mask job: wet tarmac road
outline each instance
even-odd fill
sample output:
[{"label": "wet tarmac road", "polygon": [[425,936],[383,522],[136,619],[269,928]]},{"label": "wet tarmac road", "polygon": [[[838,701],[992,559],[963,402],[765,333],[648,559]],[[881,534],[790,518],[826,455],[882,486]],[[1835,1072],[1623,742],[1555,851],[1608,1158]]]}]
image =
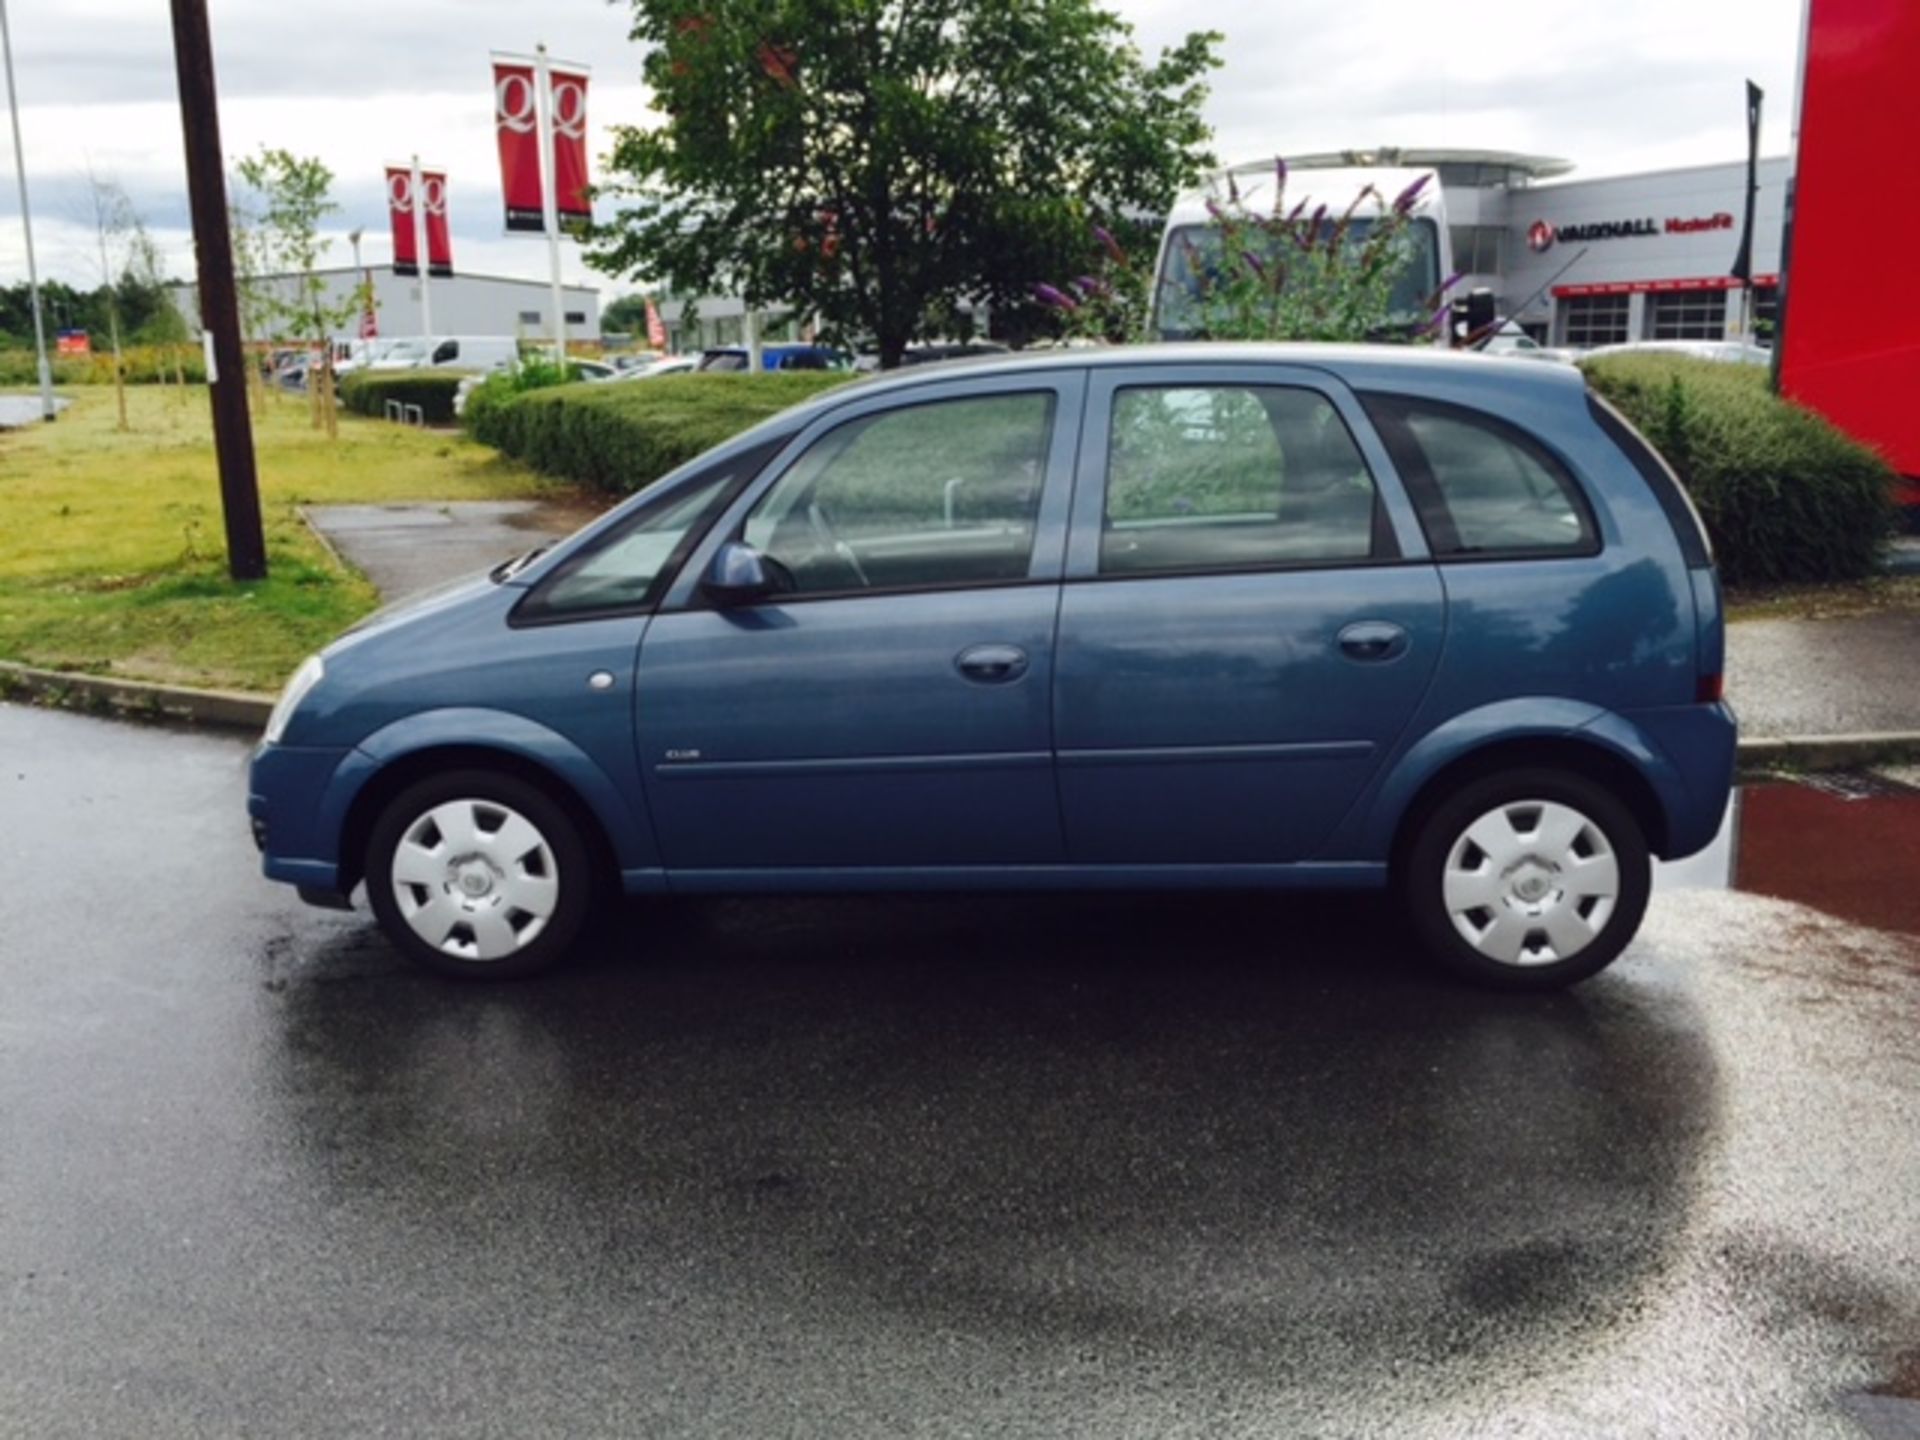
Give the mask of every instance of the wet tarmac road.
[{"label": "wet tarmac road", "polygon": [[1773,899],[1691,891],[1659,897],[1642,942],[1607,975],[1563,997],[1494,998],[1430,981],[1374,903],[1207,897],[729,903],[622,911],[579,968],[522,986],[457,987],[402,969],[362,918],[310,911],[258,878],[241,810],[242,745],[0,705],[0,1434],[865,1436],[1892,1435],[1909,1402],[1860,1396],[1920,1377],[1920,947]]}]

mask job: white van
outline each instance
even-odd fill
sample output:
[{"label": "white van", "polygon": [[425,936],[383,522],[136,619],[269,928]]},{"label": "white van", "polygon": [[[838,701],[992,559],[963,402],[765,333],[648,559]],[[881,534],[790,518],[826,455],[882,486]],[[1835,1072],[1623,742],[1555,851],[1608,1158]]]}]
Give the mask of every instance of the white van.
[{"label": "white van", "polygon": [[520,343],[512,336],[436,336],[399,338],[391,341],[383,352],[368,365],[373,370],[440,368],[483,371],[509,367],[517,363]]},{"label": "white van", "polygon": [[[1290,165],[1283,199],[1289,211],[1305,200],[1308,213],[1324,204],[1329,217],[1340,217],[1369,186],[1388,204],[1424,175],[1430,178],[1410,209],[1413,252],[1408,268],[1397,281],[1393,293],[1395,312],[1412,321],[1425,321],[1424,304],[1453,273],[1450,235],[1439,177],[1432,167],[1324,166],[1301,160]],[[1192,258],[1198,256],[1204,265],[1218,262],[1219,240],[1207,208],[1209,199],[1224,198],[1229,177],[1250,214],[1270,214],[1274,204],[1275,162],[1268,160],[1234,166],[1216,173],[1207,184],[1180,194],[1170,212],[1155,267],[1152,330],[1162,341],[1194,338],[1204,278],[1193,270]],[[1356,242],[1364,238],[1375,212],[1370,199],[1357,210],[1350,233]]]}]

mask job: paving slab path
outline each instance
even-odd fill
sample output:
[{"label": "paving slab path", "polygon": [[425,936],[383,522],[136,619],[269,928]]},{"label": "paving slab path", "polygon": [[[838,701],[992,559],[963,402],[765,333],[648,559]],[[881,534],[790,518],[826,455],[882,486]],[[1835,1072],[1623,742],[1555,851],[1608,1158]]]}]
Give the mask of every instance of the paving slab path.
[{"label": "paving slab path", "polygon": [[569,534],[591,516],[583,509],[525,499],[520,501],[308,506],[303,511],[308,521],[347,562],[365,574],[389,601],[486,569],[531,548]]}]

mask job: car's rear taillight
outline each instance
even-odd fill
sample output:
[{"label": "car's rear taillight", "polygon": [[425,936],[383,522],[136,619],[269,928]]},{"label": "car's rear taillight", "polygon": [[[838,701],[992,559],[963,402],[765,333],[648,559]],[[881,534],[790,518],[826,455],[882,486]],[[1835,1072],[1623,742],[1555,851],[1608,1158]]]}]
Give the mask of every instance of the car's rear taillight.
[{"label": "car's rear taillight", "polygon": [[1699,676],[1696,685],[1696,703],[1717,703],[1724,698],[1724,675],[1721,671]]}]

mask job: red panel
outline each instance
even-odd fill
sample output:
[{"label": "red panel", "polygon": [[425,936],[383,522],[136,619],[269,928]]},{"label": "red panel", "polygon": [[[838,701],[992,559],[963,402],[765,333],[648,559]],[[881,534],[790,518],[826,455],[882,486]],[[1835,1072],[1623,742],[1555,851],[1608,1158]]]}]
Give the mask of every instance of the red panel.
[{"label": "red panel", "polygon": [[410,169],[389,166],[385,172],[388,191],[391,223],[394,273],[401,276],[413,276],[420,273],[413,210],[415,200]]},{"label": "red panel", "polygon": [[[1553,287],[1551,294],[1557,298],[1597,295],[1643,293],[1701,289],[1710,290],[1731,290],[1739,288],[1739,282],[1732,276],[1723,276],[1567,284]],[[1752,278],[1756,288],[1777,285],[1779,277],[1774,274],[1757,274]]]},{"label": "red panel", "polygon": [[1796,190],[1781,364],[1783,390],[1857,437],[1878,447],[1903,474],[1920,477],[1920,316],[1912,305],[1912,237],[1920,233],[1920,187],[1900,172],[1900,157],[1920,127],[1920,5],[1913,0],[1811,0],[1804,69]]}]

